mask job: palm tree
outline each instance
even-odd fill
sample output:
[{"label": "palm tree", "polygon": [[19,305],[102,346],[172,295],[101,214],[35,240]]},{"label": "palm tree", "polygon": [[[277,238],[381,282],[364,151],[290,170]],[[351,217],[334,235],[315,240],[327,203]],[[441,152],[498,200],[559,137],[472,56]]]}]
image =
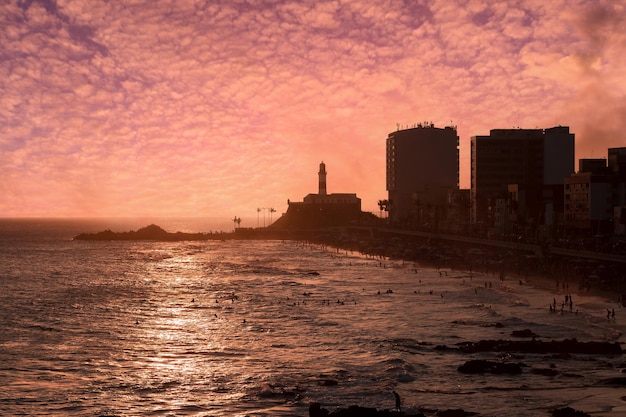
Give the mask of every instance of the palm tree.
[{"label": "palm tree", "polygon": [[270,226],[272,223],[272,213],[276,212],[277,211],[273,208],[269,208],[270,216]]},{"label": "palm tree", "polygon": [[257,229],[259,226],[259,219],[260,213],[262,209],[261,208],[257,208]]},{"label": "palm tree", "polygon": [[378,200],[378,204],[380,209],[380,217],[382,218],[383,215],[382,214],[383,211],[387,212],[389,208],[389,200],[385,199],[383,200]]}]

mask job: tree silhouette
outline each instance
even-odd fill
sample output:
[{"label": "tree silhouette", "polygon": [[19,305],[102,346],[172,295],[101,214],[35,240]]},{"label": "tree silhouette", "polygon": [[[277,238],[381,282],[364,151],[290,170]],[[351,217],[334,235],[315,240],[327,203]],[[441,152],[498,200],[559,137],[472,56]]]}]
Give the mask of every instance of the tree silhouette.
[{"label": "tree silhouette", "polygon": [[387,212],[389,207],[389,201],[385,199],[383,200],[378,200],[378,204],[380,211],[380,215],[378,216],[382,218],[382,213],[383,211]]},{"label": "tree silhouette", "polygon": [[271,226],[272,223],[272,213],[276,212],[277,211],[273,208],[269,208],[270,216],[270,220],[269,222]]}]

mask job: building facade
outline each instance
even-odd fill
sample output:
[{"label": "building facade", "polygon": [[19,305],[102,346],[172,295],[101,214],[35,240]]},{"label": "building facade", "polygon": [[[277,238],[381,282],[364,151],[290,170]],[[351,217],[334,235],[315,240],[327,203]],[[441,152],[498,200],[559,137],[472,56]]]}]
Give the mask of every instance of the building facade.
[{"label": "building facade", "polygon": [[578,172],[565,179],[565,224],[570,234],[577,236],[595,236],[613,233],[619,235],[624,234],[625,230],[626,219],[623,214],[626,209],[626,148],[609,148],[608,153],[608,158],[580,159]]},{"label": "building facade", "polygon": [[525,225],[549,225],[555,222],[555,212],[563,213],[563,180],[574,172],[575,138],[568,127],[558,127],[546,129],[492,129],[489,136],[475,136],[471,138],[471,220],[475,228],[484,232],[496,228],[507,228],[507,222],[514,220]]},{"label": "building facade", "polygon": [[388,193],[390,223],[410,225],[418,227],[435,226],[445,215],[442,211],[447,210],[449,192],[459,189],[459,138],[455,127],[436,128],[432,123],[417,125],[411,129],[398,130],[389,134],[386,141],[386,186]]},{"label": "building facade", "polygon": [[587,235],[591,235],[597,233],[606,233],[609,225],[609,221],[613,216],[613,206],[610,198],[612,191],[611,177],[603,173],[581,172],[571,175],[565,179],[565,213],[566,225],[570,230],[575,229],[582,231]]}]

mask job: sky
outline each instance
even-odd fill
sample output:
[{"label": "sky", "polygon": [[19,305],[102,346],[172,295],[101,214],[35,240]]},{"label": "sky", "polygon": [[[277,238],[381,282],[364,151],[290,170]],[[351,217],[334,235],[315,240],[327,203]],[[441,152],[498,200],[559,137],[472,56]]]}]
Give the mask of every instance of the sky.
[{"label": "sky", "polygon": [[300,201],[309,193],[316,193],[319,162],[326,162],[328,193],[357,193],[364,210],[378,213],[377,201],[387,197],[385,182],[385,140],[391,131],[430,121],[437,127],[456,126],[460,139],[461,188],[469,188],[469,144],[472,135],[488,135],[491,129],[568,126],[576,136],[576,158],[606,158],[608,148],[626,145],[626,0],[455,0],[38,0],[0,1],[0,217],[242,217],[241,227],[255,227],[259,208],[275,208],[275,218],[287,210],[287,200]]}]

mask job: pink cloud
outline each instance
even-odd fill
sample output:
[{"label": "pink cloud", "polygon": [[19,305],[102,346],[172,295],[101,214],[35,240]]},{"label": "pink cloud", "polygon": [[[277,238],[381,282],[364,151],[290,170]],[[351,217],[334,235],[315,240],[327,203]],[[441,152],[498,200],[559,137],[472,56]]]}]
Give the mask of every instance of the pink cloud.
[{"label": "pink cloud", "polygon": [[287,199],[298,200],[316,188],[317,165],[324,159],[329,171],[329,191],[358,193],[365,209],[377,211],[376,201],[385,197],[385,138],[395,127],[429,120],[439,126],[456,123],[461,139],[462,185],[468,186],[469,164],[468,137],[501,127],[548,127],[558,123],[571,125],[579,143],[579,157],[594,143],[596,147],[620,146],[626,87],[622,79],[624,63],[623,7],[602,1],[596,5],[535,2],[469,2],[463,9],[445,0],[408,8],[399,3],[267,1],[252,6],[233,2],[188,4],[155,1],[74,3],[51,7],[53,3],[33,1],[25,10],[13,4],[0,4],[0,87],[0,153],[3,179],[0,215],[138,215],[142,216],[185,215],[256,216],[256,207],[273,207],[283,213]]}]

